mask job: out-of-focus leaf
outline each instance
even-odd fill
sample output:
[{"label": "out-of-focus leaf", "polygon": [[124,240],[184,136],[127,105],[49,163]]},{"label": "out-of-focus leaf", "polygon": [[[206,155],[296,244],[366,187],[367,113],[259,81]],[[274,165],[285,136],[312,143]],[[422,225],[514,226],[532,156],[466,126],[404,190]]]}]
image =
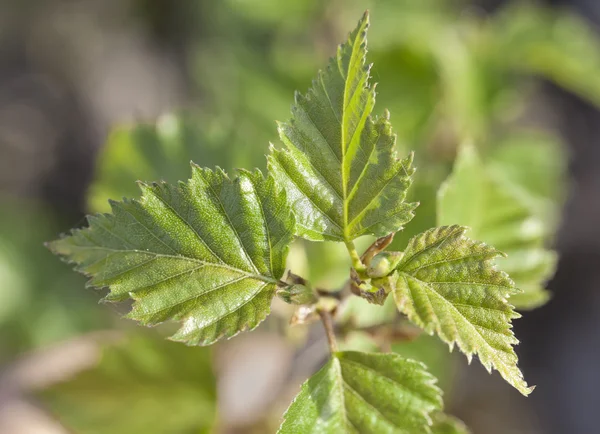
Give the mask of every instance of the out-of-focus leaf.
[{"label": "out-of-focus leaf", "polygon": [[377,305],[370,303],[362,297],[350,297],[346,302],[339,318],[343,321],[347,321],[355,327],[369,327],[391,322],[398,314],[392,298],[387,299],[383,305]]},{"label": "out-of-focus leaf", "polygon": [[176,187],[165,183],[141,186],[143,194],[140,200],[112,201],[113,213],[89,217],[89,228],[82,229],[49,244],[51,250],[77,265],[77,270],[91,276],[90,286],[111,288],[107,300],[122,301],[131,297],[135,302],[128,317],[147,325],[155,325],[168,320],[180,321],[183,325],[172,338],[190,344],[208,345],[223,337],[230,337],[246,329],[253,329],[268,315],[278,279],[283,275],[288,248],[294,234],[294,219],[286,205],[285,194],[277,190],[272,178],[265,179],[260,172],[242,172],[233,181],[221,170],[213,171],[193,166],[191,180]]},{"label": "out-of-focus leaf", "polygon": [[460,15],[458,11],[463,1],[459,0],[421,0],[417,2],[410,0],[378,0],[373,2],[372,12],[376,23],[372,32],[372,48],[376,50],[393,49],[399,46],[407,46],[420,51],[432,50],[437,46],[439,35],[449,25],[455,24]]},{"label": "out-of-focus leaf", "polygon": [[92,211],[111,211],[107,200],[134,196],[139,192],[134,182],[139,180],[147,182],[163,180],[172,183],[177,182],[184,174],[188,173],[190,161],[193,160],[206,167],[225,163],[227,167],[231,161],[230,154],[234,151],[229,147],[219,147],[220,140],[210,133],[211,126],[205,118],[192,119],[190,115],[180,115],[168,114],[159,118],[155,124],[140,124],[133,126],[121,126],[111,132],[106,144],[98,156],[95,178],[88,193],[88,202]]},{"label": "out-of-focus leaf", "polygon": [[12,246],[5,241],[0,234],[0,324],[2,324],[25,305],[24,304],[29,297],[29,288],[26,281],[26,271],[21,268],[21,261],[25,258],[20,258]]},{"label": "out-of-focus leaf", "polygon": [[562,202],[564,196],[566,169],[568,158],[564,145],[550,134],[534,131],[515,131],[496,143],[485,156],[485,163],[494,177],[506,187],[519,202],[544,222],[546,235],[550,235],[557,223],[558,215],[558,209]]},{"label": "out-of-focus leaf", "polygon": [[430,433],[430,413],[441,408],[441,391],[434,385],[435,379],[426,370],[424,364],[403,358],[395,354],[380,354],[353,352],[339,352],[334,354],[329,362],[306,382],[284,416],[284,421],[279,431],[280,434],[314,433],[325,434],[375,434],[391,432],[406,433]]},{"label": "out-of-focus leaf", "polygon": [[409,341],[392,343],[391,347],[392,351],[406,358],[418,361],[424,363],[427,367],[429,372],[437,379],[439,387],[445,392],[449,391],[451,388],[456,366],[456,355],[449,352],[447,346],[437,337],[423,333],[414,339]]},{"label": "out-of-focus leaf", "polygon": [[440,412],[435,414],[433,418],[434,422],[432,429],[432,434],[470,434],[470,432],[463,422],[453,416],[445,414]]},{"label": "out-of-focus leaf", "polygon": [[61,227],[58,217],[50,209],[35,202],[0,197],[0,296],[1,300],[0,315],[0,362],[15,353],[26,351],[62,340],[82,332],[94,330],[100,327],[106,327],[111,317],[110,312],[97,306],[97,299],[93,294],[80,292],[85,280],[55,260],[43,246],[43,242],[57,233]]},{"label": "out-of-focus leaf", "polygon": [[288,150],[272,150],[269,160],[269,168],[278,182],[286,189],[290,203],[297,217],[300,235],[313,240],[351,241],[362,235],[383,236],[398,230],[413,217],[414,204],[405,203],[406,192],[410,184],[413,171],[411,167],[412,156],[400,161],[396,157],[394,147],[395,141],[387,115],[374,120],[370,117],[375,101],[374,89],[369,83],[369,67],[366,63],[366,38],[369,16],[366,13],[345,44],[341,45],[325,71],[321,71],[306,95],[297,94],[292,110],[292,120],[279,126],[280,137]]},{"label": "out-of-focus leaf", "polygon": [[[488,168],[482,163],[473,147],[465,144],[459,152],[452,175],[440,190],[438,198],[438,224],[452,224],[458,222],[470,227],[472,237],[488,243],[509,256],[498,260],[499,267],[509,274],[523,292],[513,297],[509,300],[519,308],[531,308],[546,301],[548,296],[542,285],[553,273],[556,260],[554,252],[547,250],[544,246],[549,230],[547,226],[536,211],[535,197],[527,193],[527,189],[519,186],[518,179],[511,178],[510,174],[503,174],[500,163]],[[513,173],[519,169],[514,165]]]},{"label": "out-of-focus leaf", "polygon": [[473,354],[477,354],[479,359],[487,370],[496,369],[508,383],[525,395],[531,394],[532,388],[528,387],[517,365],[517,357],[512,346],[518,343],[511,329],[511,320],[520,317],[507,302],[508,296],[518,291],[506,274],[497,270],[492,261],[502,253],[483,243],[474,241],[464,236],[466,228],[454,225],[432,229],[412,239],[408,245],[392,279],[391,287],[398,309],[412,321],[430,334],[435,333],[452,348],[455,342],[470,362]]},{"label": "out-of-focus leaf", "polygon": [[537,7],[519,2],[513,2],[513,6],[507,8],[493,20],[487,30],[488,54],[498,68],[506,68],[540,75],[553,81],[564,88],[576,93],[582,98],[592,102],[596,105],[600,105],[600,78],[597,73],[600,68],[600,40],[594,30],[581,18],[564,10],[559,11],[549,8]]},{"label": "out-of-focus leaf", "polygon": [[209,433],[215,417],[216,386],[211,367],[210,352],[205,348],[189,347],[156,338],[151,338],[134,335],[117,344],[108,345],[103,351],[102,358],[96,367],[78,374],[73,378],[50,387],[40,393],[43,402],[58,419],[75,432],[84,434],[121,434],[144,433],[168,434],[177,433]]}]

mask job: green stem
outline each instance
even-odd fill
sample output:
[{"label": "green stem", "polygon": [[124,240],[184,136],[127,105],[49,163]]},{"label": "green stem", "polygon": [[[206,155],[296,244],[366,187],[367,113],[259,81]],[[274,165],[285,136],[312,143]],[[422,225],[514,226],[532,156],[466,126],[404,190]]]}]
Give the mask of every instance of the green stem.
[{"label": "green stem", "polygon": [[352,262],[352,266],[357,272],[361,273],[366,271],[366,267],[361,260],[359,255],[352,241],[344,241]]}]

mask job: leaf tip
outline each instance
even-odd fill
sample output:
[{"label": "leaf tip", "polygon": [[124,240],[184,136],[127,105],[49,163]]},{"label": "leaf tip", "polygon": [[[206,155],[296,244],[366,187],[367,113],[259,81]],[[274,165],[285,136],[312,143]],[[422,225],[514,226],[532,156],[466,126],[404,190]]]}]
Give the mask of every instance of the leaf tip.
[{"label": "leaf tip", "polygon": [[364,33],[366,31],[370,25],[370,10],[366,9],[359,21],[357,28],[357,30],[362,29]]},{"label": "leaf tip", "polygon": [[61,240],[63,236],[61,234],[60,238],[56,239],[57,240],[46,241],[42,243],[44,247],[50,251],[51,252],[56,254],[55,249],[55,244]]}]

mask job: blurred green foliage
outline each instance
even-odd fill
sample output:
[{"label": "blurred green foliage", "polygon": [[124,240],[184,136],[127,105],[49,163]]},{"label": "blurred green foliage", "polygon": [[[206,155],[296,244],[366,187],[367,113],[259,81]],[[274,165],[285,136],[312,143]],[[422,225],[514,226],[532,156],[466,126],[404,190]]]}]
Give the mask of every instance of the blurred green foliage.
[{"label": "blurred green foliage", "polygon": [[110,324],[113,316],[111,310],[99,309],[97,295],[90,291],[82,291],[85,285],[85,278],[74,274],[66,264],[57,263],[42,244],[61,230],[60,218],[48,208],[38,204],[15,199],[3,198],[0,212],[0,362],[8,362],[13,355],[42,346]]},{"label": "blurred green foliage", "polygon": [[[372,11],[369,60],[377,64],[372,74],[378,85],[377,113],[389,108],[401,155],[415,149],[417,174],[409,199],[422,202],[408,230],[396,236],[396,248],[401,248],[410,236],[436,225],[436,191],[451,172],[458,145],[467,142],[474,144],[483,162],[510,184],[512,194],[525,199],[531,213],[542,221],[544,235],[535,248],[551,245],[565,188],[564,175],[567,157],[544,109],[538,78],[548,80],[600,107],[600,39],[582,19],[569,13],[516,2],[489,17],[463,1],[427,0],[320,1],[316,0],[226,0],[217,2],[178,2],[178,17],[186,17],[179,36],[185,40],[186,72],[193,82],[190,97],[196,108],[181,116],[165,115],[155,124],[118,126],[99,155],[95,179],[87,196],[90,211],[107,211],[107,199],[139,195],[134,181],[164,179],[171,182],[190,177],[189,160],[203,166],[264,168],[269,141],[276,139],[275,120],[287,120],[293,90],[306,90],[315,70],[323,65],[366,7]],[[83,290],[85,280],[58,263],[40,244],[54,237],[64,225],[46,208],[4,199],[0,214],[0,362],[16,353],[109,324],[113,317],[106,307],[95,307],[96,294]],[[59,388],[60,393],[49,392],[53,409],[81,432],[135,432],[113,430],[111,425],[98,425],[100,414],[89,413],[88,401],[77,402],[81,396],[109,384],[103,381],[105,368],[128,373],[132,382],[144,379],[141,359],[130,364],[123,350],[110,350],[99,368]],[[302,242],[293,247],[289,266],[321,287],[336,288],[343,284],[349,263],[335,245]],[[444,379],[437,367],[442,357],[422,338],[403,350],[400,343],[394,350],[428,361],[438,358],[433,371]],[[343,318],[360,317],[371,326],[391,320],[389,316],[370,318],[368,308],[352,306]],[[185,390],[179,397],[190,397],[202,407],[201,391]],[[99,399],[110,401],[113,396],[109,389],[98,389]],[[194,405],[184,403],[179,406],[187,419]],[[205,385],[198,373],[181,371]],[[103,408],[116,414],[124,408]],[[155,427],[167,422],[158,416]],[[152,350],[140,352],[152,359]],[[174,349],[173,357],[185,356]],[[143,9],[151,2],[139,1]],[[159,414],[160,405],[149,412]]]},{"label": "blurred green foliage", "polygon": [[162,336],[138,333],[116,343],[106,344],[100,361],[96,367],[77,374],[74,378],[45,390],[42,395],[45,403],[67,427],[79,433],[101,434],[109,432],[115,434],[150,433],[163,434],[179,433],[186,434],[206,434],[210,432],[215,417],[216,386],[211,364],[210,350],[206,348],[189,347],[165,340]]}]

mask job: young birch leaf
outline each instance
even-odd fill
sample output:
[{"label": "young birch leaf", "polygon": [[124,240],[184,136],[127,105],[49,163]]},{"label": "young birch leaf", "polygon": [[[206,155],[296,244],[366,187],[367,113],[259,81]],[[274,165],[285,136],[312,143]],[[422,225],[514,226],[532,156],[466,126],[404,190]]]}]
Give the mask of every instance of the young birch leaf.
[{"label": "young birch leaf", "polygon": [[140,200],[125,200],[121,202],[111,202],[112,214],[89,216],[89,228],[82,229],[49,244],[52,251],[77,264],[77,270],[91,276],[90,285],[94,287],[110,287],[110,292],[106,299],[110,301],[121,301],[131,297],[135,302],[128,317],[149,326],[168,320],[180,321],[182,326],[172,339],[191,344],[208,345],[223,337],[230,337],[245,329],[253,329],[268,315],[277,280],[283,275],[288,248],[294,234],[294,219],[286,204],[284,193],[277,191],[273,178],[264,179],[259,171],[252,173],[243,171],[233,181],[221,170],[214,171],[193,166],[191,180],[176,186],[163,183],[149,185],[141,184],[143,194]]},{"label": "young birch leaf", "polygon": [[349,241],[366,234],[381,236],[397,231],[413,217],[413,211],[417,204],[405,203],[406,192],[411,182],[412,168],[412,155],[403,160],[398,160],[394,149],[395,141],[387,112],[383,117],[372,119],[371,114],[375,100],[374,86],[369,85],[369,67],[366,63],[368,17],[366,13],[345,44],[341,45],[325,71],[320,71],[306,95],[296,94],[291,121],[279,125],[279,136],[288,149],[278,151],[272,147],[268,165],[275,178],[288,191],[288,199],[297,217],[299,234],[311,240]]},{"label": "young birch leaf", "polygon": [[470,227],[472,237],[490,244],[508,255],[498,260],[499,267],[510,275],[522,292],[511,296],[510,302],[518,308],[534,308],[546,302],[550,296],[542,284],[553,274],[556,261],[555,253],[543,247],[547,236],[547,226],[525,202],[521,195],[508,182],[504,182],[497,166],[490,168],[482,164],[473,146],[463,145],[460,150],[452,174],[438,193],[438,224],[443,225],[458,222]]},{"label": "young birch leaf", "polygon": [[485,244],[463,236],[467,228],[455,225],[432,229],[411,239],[396,270],[393,293],[398,309],[412,321],[430,333],[436,333],[453,348],[455,342],[469,360],[476,354],[488,371],[495,367],[505,380],[526,396],[533,390],[527,386],[517,365],[517,357],[512,346],[518,343],[511,329],[511,320],[520,316],[507,301],[507,297],[517,291],[513,283],[506,274],[496,269],[492,260],[503,253]]},{"label": "young birch leaf", "polygon": [[395,354],[384,354],[353,352],[336,352],[327,364],[302,385],[301,390],[284,415],[284,421],[279,430],[278,434],[295,434],[299,433],[332,434],[431,433],[429,426],[433,423],[429,415],[442,407],[441,392],[435,385],[435,378],[428,373],[422,363],[407,359]]}]

